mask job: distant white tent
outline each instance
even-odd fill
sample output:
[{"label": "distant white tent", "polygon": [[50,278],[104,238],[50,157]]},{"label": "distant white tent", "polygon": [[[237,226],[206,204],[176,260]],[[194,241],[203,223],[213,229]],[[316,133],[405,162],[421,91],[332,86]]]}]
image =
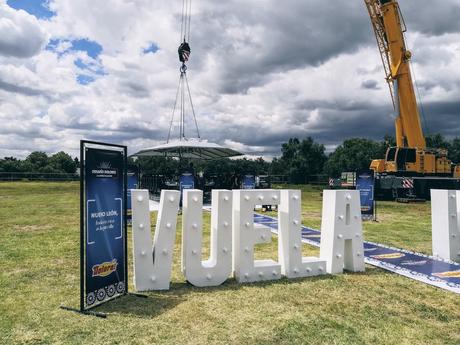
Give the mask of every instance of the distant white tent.
[{"label": "distant white tent", "polygon": [[190,139],[186,140],[175,140],[155,147],[144,149],[132,155],[132,157],[155,156],[162,156],[182,158],[193,159],[201,159],[208,160],[232,157],[244,155],[243,153],[201,139]]}]

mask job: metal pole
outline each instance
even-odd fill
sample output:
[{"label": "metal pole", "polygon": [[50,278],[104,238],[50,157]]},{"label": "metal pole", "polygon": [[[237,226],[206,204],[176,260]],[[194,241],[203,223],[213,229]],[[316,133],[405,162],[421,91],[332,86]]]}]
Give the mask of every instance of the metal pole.
[{"label": "metal pole", "polygon": [[127,148],[126,145],[123,149],[124,154],[123,161],[123,180],[124,186],[123,190],[124,194],[123,196],[124,200],[123,212],[124,216],[123,226],[124,246],[124,270],[125,286],[125,290],[124,294],[128,294],[128,268],[127,237],[127,190],[128,186],[127,181]]},{"label": "metal pole", "polygon": [[378,201],[374,200],[374,220],[375,222],[379,221],[377,219],[377,202]]},{"label": "metal pole", "polygon": [[84,178],[85,174],[84,169],[85,168],[84,159],[85,155],[84,154],[85,146],[83,141],[80,141],[80,310],[84,312],[84,279],[85,281],[84,254],[85,235],[84,226]]}]

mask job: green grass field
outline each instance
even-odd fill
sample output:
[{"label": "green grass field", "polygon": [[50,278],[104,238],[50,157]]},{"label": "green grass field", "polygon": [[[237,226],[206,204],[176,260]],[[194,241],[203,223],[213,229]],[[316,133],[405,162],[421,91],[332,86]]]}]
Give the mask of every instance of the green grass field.
[{"label": "green grass field", "polygon": [[[370,266],[362,273],[241,285],[230,279],[221,287],[201,289],[187,285],[180,271],[180,221],[178,228],[171,290],[167,292],[151,292],[146,299],[128,296],[108,303],[95,309],[109,314],[106,320],[59,309],[60,304],[78,307],[79,299],[79,185],[75,183],[19,183],[0,183],[0,344],[271,344],[460,344],[460,296],[404,278]],[[389,203],[379,203],[379,223],[365,223],[365,239],[405,248],[429,254],[431,250],[430,206]],[[321,205],[320,189],[302,186],[303,224],[318,228],[320,223]],[[277,245],[275,237],[272,243],[257,247],[257,257],[276,258]],[[305,246],[304,252],[315,256],[319,250]],[[209,227],[209,215],[205,215],[205,225]]]}]

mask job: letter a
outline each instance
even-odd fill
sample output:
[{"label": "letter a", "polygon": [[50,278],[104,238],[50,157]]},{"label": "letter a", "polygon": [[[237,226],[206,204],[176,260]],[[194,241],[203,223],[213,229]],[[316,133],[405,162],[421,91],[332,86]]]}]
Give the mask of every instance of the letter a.
[{"label": "letter a", "polygon": [[321,233],[321,237],[320,254],[321,258],[327,260],[327,272],[333,274],[342,273],[344,269],[355,272],[364,271],[365,267],[364,262],[364,250],[362,234],[362,223],[360,205],[360,196],[359,191],[343,190],[323,190],[323,203]]}]

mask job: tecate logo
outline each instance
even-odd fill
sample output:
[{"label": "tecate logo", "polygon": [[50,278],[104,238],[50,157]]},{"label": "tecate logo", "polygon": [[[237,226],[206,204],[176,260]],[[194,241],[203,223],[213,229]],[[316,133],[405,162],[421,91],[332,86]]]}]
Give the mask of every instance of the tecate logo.
[{"label": "tecate logo", "polygon": [[450,271],[437,273],[433,274],[435,276],[441,278],[460,278],[460,270],[456,271]]},{"label": "tecate logo", "polygon": [[100,264],[94,265],[92,268],[92,277],[105,277],[116,271],[117,267],[118,264],[116,259],[111,260],[113,261],[108,262],[104,262]]},{"label": "tecate logo", "polygon": [[399,253],[390,253],[388,254],[374,255],[370,256],[375,259],[396,259],[401,258],[405,256],[405,254]]}]

